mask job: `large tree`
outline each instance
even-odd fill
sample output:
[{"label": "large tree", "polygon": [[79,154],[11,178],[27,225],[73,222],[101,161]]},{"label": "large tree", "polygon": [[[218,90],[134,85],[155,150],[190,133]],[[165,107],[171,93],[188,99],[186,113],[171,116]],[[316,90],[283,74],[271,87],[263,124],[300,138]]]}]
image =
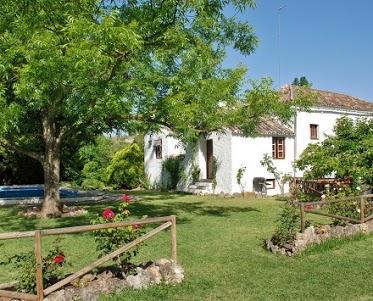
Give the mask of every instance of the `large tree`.
[{"label": "large tree", "polygon": [[42,210],[43,216],[52,216],[60,213],[58,207],[61,151],[67,146],[89,140],[96,135],[116,128],[128,131],[137,130],[156,130],[161,126],[169,127],[183,139],[193,139],[202,133],[240,124],[245,133],[253,133],[260,118],[267,115],[273,115],[285,120],[290,118],[291,110],[272,89],[269,81],[254,83],[251,91],[241,92],[246,68],[224,69],[222,65],[226,47],[231,46],[243,54],[249,54],[254,51],[257,40],[250,25],[224,15],[225,7],[230,6],[241,12],[254,5],[253,0],[211,0],[207,1],[185,0],[1,0],[0,6],[0,142],[2,146],[22,153],[40,162],[43,166],[45,182],[45,199]]}]

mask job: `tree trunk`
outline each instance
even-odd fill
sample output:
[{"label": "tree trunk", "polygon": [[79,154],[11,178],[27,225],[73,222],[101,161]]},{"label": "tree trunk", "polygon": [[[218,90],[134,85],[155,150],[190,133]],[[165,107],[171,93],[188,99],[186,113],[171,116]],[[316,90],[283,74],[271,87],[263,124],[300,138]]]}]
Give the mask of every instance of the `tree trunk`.
[{"label": "tree trunk", "polygon": [[42,162],[44,173],[44,200],[41,213],[42,217],[46,218],[59,216],[61,215],[61,211],[59,207],[59,203],[60,197],[59,192],[60,170],[60,144],[62,135],[62,131],[58,134],[56,130],[56,126],[51,112],[47,112],[42,119],[43,130],[44,146],[44,154]]},{"label": "tree trunk", "polygon": [[44,177],[44,200],[41,213],[44,218],[60,216],[61,212],[59,206],[59,202],[60,198],[59,193],[60,169],[60,164],[59,151],[51,149],[46,149],[44,163],[43,161]]}]

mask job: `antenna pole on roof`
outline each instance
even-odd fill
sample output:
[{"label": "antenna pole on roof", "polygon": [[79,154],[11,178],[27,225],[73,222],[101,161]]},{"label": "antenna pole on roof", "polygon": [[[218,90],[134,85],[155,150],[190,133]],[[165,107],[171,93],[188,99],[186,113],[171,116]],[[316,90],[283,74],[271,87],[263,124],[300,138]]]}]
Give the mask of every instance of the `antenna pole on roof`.
[{"label": "antenna pole on roof", "polygon": [[281,25],[281,20],[280,15],[281,17],[281,12],[285,7],[286,9],[286,5],[283,5],[279,7],[277,12],[278,18],[278,87],[280,90],[281,86],[281,52],[280,43]]}]

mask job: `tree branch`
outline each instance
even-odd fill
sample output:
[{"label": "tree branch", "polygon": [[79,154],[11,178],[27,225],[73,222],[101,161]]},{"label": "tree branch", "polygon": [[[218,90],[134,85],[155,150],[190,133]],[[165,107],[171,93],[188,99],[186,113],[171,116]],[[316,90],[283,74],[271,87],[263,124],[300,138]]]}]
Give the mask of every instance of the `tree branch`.
[{"label": "tree branch", "polygon": [[36,152],[26,150],[19,146],[15,144],[8,141],[4,141],[0,140],[0,146],[4,147],[5,148],[9,148],[17,152],[27,156],[36,160],[42,163],[44,158],[44,156]]}]

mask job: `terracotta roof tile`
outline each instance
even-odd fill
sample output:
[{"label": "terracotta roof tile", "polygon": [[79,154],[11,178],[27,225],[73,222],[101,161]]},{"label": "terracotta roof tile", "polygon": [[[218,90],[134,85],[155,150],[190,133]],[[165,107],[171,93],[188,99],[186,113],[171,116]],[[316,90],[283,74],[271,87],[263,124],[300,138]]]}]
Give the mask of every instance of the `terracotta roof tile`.
[{"label": "terracotta roof tile", "polygon": [[[316,95],[317,100],[316,107],[324,107],[337,108],[351,110],[364,111],[373,112],[373,103],[365,100],[360,99],[356,97],[351,96],[335,92],[325,91],[312,88],[302,88],[302,89],[308,90]],[[285,99],[288,101],[291,99],[291,92],[296,98],[296,94],[299,87],[286,85],[288,86],[283,87],[282,90]],[[291,91],[290,88],[292,88],[292,92]]]},{"label": "terracotta roof tile", "polygon": [[294,136],[294,133],[292,129],[279,121],[273,118],[265,118],[258,124],[257,129],[258,134],[266,136]]}]

